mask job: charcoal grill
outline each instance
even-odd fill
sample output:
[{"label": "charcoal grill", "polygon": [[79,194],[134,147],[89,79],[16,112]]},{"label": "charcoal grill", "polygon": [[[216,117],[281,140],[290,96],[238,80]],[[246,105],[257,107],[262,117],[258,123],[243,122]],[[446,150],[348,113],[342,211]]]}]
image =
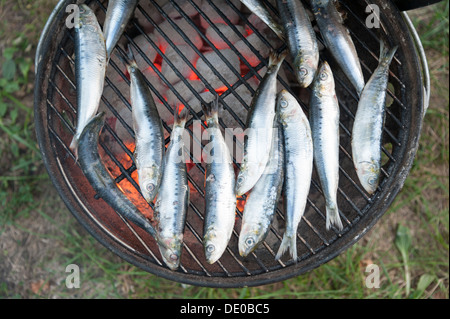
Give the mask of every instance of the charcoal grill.
[{"label": "charcoal grill", "polygon": [[[304,273],[334,258],[361,238],[386,211],[402,187],[410,169],[417,149],[424,111],[428,102],[427,66],[419,40],[406,14],[402,14],[391,1],[382,0],[362,1],[341,0],[340,6],[358,51],[366,80],[377,66],[379,51],[379,38],[384,39],[390,47],[398,45],[398,50],[390,69],[386,123],[383,135],[383,161],[381,181],[376,193],[368,195],[359,184],[352,162],[350,141],[353,121],[357,105],[357,95],[325,49],[321,52],[321,59],[329,61],[334,71],[341,112],[340,178],[338,201],[344,228],[340,233],[336,228],[326,231],[324,199],[317,176],[314,172],[306,210],[298,229],[297,240],[298,260],[292,261],[287,254],[276,262],[274,257],[280,244],[284,229],[284,215],[281,201],[268,237],[262,246],[246,258],[239,257],[237,244],[242,214],[242,200],[236,211],[236,223],[230,244],[222,257],[216,264],[209,265],[204,258],[202,243],[204,212],[204,184],[198,177],[204,175],[205,163],[195,163],[190,166],[189,179],[192,192],[185,231],[185,245],[183,249],[180,269],[172,271],[164,265],[155,242],[149,235],[122,217],[97,196],[80,169],[69,147],[74,131],[77,108],[75,79],[73,72],[74,32],[66,27],[67,6],[75,1],[62,0],[55,8],[43,32],[36,55],[37,71],[35,97],[35,116],[37,135],[44,162],[52,181],[72,214],[99,242],[127,261],[150,273],[182,283],[213,287],[236,287],[261,285],[284,280]],[[143,212],[151,218],[152,206],[143,204],[136,178],[136,168],[132,160],[132,147],[120,137],[111,121],[107,121],[101,136],[100,151],[117,183]],[[249,110],[249,103],[236,93],[239,87],[245,87],[252,93],[256,92],[248,81],[254,77],[261,79],[259,72],[269,62],[251,44],[247,43],[260,62],[252,67],[230,41],[223,39],[241,60],[244,72],[237,72],[238,80],[232,83],[227,82],[210,62],[211,72],[224,81],[225,87],[219,98],[223,105],[222,116],[226,114],[234,120],[234,128],[244,128],[246,118],[237,109]],[[148,7],[159,12],[204,61],[205,52],[196,48],[190,39],[168,14],[161,1],[141,2],[137,9],[183,59],[209,91],[215,90],[196,69],[152,18]],[[133,19],[122,39],[136,49],[162,81],[191,112],[191,118],[187,124],[189,133],[193,137],[192,121],[202,119],[203,112],[193,108],[164,76],[134,41],[136,35],[145,33],[141,24]],[[218,54],[225,63],[230,64],[204,34],[199,19],[212,23],[197,1],[187,0],[198,13],[192,20],[179,5],[178,1],[169,0],[168,4],[201,35],[202,41]],[[285,43],[273,48],[268,38],[248,21],[249,12],[244,6],[239,10],[236,1],[227,0],[226,4],[239,16],[239,23],[256,34],[265,45],[280,52],[286,49]],[[110,65],[127,85],[119,87],[115,85],[116,78],[106,77],[106,85],[127,108],[131,108],[127,98],[128,79],[120,65],[112,60]],[[123,117],[114,102],[103,96],[102,105],[133,139],[132,123]],[[297,97],[307,113],[309,89],[301,89],[292,81],[279,77],[281,85]],[[367,16],[365,9],[370,4],[376,4],[380,9],[381,28],[369,30],[365,24]],[[93,0],[84,2],[97,12],[100,25],[104,20],[107,1]],[[242,40],[247,40],[231,23],[220,7],[210,0],[202,0],[208,3]],[[149,81],[149,87],[165,108],[173,115],[173,108]],[[173,67],[172,63],[150,37],[145,37],[161,58]],[[203,98],[175,68],[175,74],[183,80],[197,100],[204,102]],[[286,74],[292,74],[292,66],[289,60],[282,65]],[[265,1],[272,12],[278,14],[272,2]],[[171,124],[164,120],[164,129],[170,134]],[[226,96],[235,96],[235,103],[226,103]],[[240,165],[235,157],[236,170]],[[215,28],[220,37],[225,36]],[[222,127],[228,124],[221,120]]]}]

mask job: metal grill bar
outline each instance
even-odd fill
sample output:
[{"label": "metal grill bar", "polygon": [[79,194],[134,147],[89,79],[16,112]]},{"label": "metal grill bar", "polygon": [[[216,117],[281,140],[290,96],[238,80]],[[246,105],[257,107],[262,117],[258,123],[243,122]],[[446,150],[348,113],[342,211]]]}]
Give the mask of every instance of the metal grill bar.
[{"label": "metal grill bar", "polygon": [[[221,59],[238,79],[235,83],[229,83],[215,68],[178,25],[165,11],[163,7],[152,1],[153,6],[169,23],[221,81],[227,89],[220,97],[225,112],[229,113],[239,126],[245,129],[245,123],[225,100],[231,93],[247,111],[250,107],[235,90],[242,85],[254,95],[255,91],[248,82],[251,77],[262,78],[258,71],[267,65],[267,60],[249,42],[245,36],[241,34],[224,13],[210,0],[205,0],[230,27],[234,32],[250,49],[261,62],[254,68],[236,48],[214,24],[206,13],[192,0],[187,1],[226,43],[248,70],[243,77],[196,25],[174,0],[168,2],[180,13],[182,18],[199,34],[202,39]],[[282,268],[292,265],[295,261],[286,262],[280,261],[267,262],[259,257],[259,253],[253,252],[251,257],[258,267],[254,269],[247,267],[229,246],[226,251],[232,263],[226,265],[220,261],[216,265],[223,272],[214,272],[196,255],[194,247],[185,246],[186,255],[200,270],[191,269],[182,263],[179,271],[186,273],[200,273],[208,277],[221,276],[249,276]],[[332,244],[341,235],[334,227],[331,232],[324,233],[310,220],[310,216],[304,215],[301,222],[310,232],[310,236],[315,236],[324,244],[320,246],[311,245],[302,234],[297,233],[298,246],[305,246],[297,261],[303,260]],[[340,211],[340,215],[347,225],[345,229],[352,228],[373,201],[353,179],[344,167],[340,166],[340,172],[365,202],[357,205],[348,194],[348,190],[339,187],[338,192],[356,213],[357,217],[350,218],[350,212],[344,213]],[[52,101],[47,100],[48,107],[68,131],[73,135],[74,129],[74,116],[71,123],[65,118],[77,113],[77,109],[65,95],[63,90],[50,78],[50,88],[56,92],[68,109],[55,106]],[[125,33],[124,37],[181,102],[190,110],[193,118],[188,121],[189,125],[195,120],[199,120],[203,128],[207,127],[201,120],[203,112],[196,112],[145,54],[130,34]],[[150,17],[142,6],[138,5],[138,9],[165,40],[203,83],[210,92],[215,92],[213,88],[155,21]],[[202,102],[206,102],[183,76],[172,62],[145,32],[137,22],[133,22],[133,27],[141,34],[188,88],[196,99]],[[73,36],[68,32],[53,65],[62,79],[69,87],[76,89],[74,82],[64,71],[62,59],[66,59],[71,66],[74,62],[64,43],[73,42]],[[101,143],[102,148],[121,173],[116,178],[117,184],[125,179],[140,193],[139,186],[130,175],[136,170],[134,161],[128,169],[117,159],[115,154],[105,143]],[[229,0],[225,1],[239,17],[260,39],[267,47],[274,49],[266,37],[249,22],[245,14]],[[119,121],[130,136],[134,139],[134,131],[108,99],[103,96],[102,100],[106,107]],[[128,156],[133,159],[132,153],[110,125],[106,123],[105,130]],[[151,249],[128,222],[123,220],[142,244],[146,251],[157,264],[164,267],[162,262],[157,258]],[[130,111],[132,106],[111,79],[107,78],[106,83]],[[74,161],[74,156],[68,148],[67,144],[53,127],[48,126],[52,136]],[[308,196],[308,209],[325,221],[325,214],[312,198]],[[336,82],[356,103],[358,99],[345,80],[335,76]],[[173,115],[173,108],[147,79],[147,85]],[[377,56],[371,51],[366,43],[351,31],[353,37],[369,56],[377,60]],[[384,131],[392,143],[399,147],[403,145],[390,128],[386,127]],[[193,235],[198,243],[202,243],[201,233],[188,221],[185,226]],[[287,83],[278,75],[279,82],[293,94],[297,95],[298,88],[295,83]],[[354,120],[353,107],[342,101],[339,106],[350,119]],[[111,60],[110,65],[129,86],[129,80],[120,67]],[[405,125],[388,109],[388,115],[401,131],[406,129]],[[189,181],[200,196],[204,197],[203,188],[189,175]],[[192,153],[186,152],[194,164],[194,168],[204,174],[205,170],[201,163],[197,163]],[[205,216],[192,201],[189,206],[202,222]],[[323,199],[323,193],[319,183],[312,178],[312,188]],[[393,92],[387,91],[396,104],[405,110],[405,105]],[[347,137],[351,138],[351,129],[347,128],[347,122],[341,121],[340,126]],[[343,3],[345,8],[360,24],[364,22],[351,10],[347,4]],[[279,243],[282,237],[279,231],[272,225],[270,229]],[[262,245],[271,256],[276,256],[267,240]],[[195,136],[192,130],[188,128],[189,136],[203,149],[203,145]],[[394,165],[396,160],[384,146],[382,150]],[[406,86],[391,69],[391,75],[402,88]],[[351,163],[352,157],[341,144],[340,150]],[[278,206],[276,217],[285,222],[282,211]],[[94,1],[106,13],[106,7],[101,0]],[[293,67],[286,61],[283,67],[292,73]],[[268,1],[264,1],[274,14],[278,14],[276,10]],[[366,71],[372,72],[363,59],[361,63]],[[300,99],[300,103],[307,112],[309,105]],[[170,134],[171,127],[164,122],[164,129]],[[238,218],[242,220],[242,213],[237,207],[236,212]],[[285,44],[276,50],[280,52],[287,49]],[[233,229],[233,238],[239,238],[238,232]],[[382,169],[383,175],[388,179],[389,173]],[[221,118],[220,123],[225,130],[226,125]],[[372,38],[379,39],[369,29]],[[233,158],[234,164],[239,167],[239,163]],[[170,138],[166,138],[166,144],[170,143]],[[401,65],[400,61],[396,58],[396,64]],[[239,144],[238,140],[234,137],[234,143]],[[119,46],[118,51],[124,52]],[[318,39],[322,41],[319,34]],[[363,208],[358,207],[364,204]]]}]

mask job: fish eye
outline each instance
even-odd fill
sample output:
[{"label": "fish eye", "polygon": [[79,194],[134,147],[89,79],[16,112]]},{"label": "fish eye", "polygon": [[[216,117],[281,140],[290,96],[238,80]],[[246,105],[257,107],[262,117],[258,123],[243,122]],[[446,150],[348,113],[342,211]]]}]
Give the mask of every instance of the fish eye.
[{"label": "fish eye", "polygon": [[153,192],[155,188],[155,185],[151,183],[146,185],[146,190],[149,192]]},{"label": "fish eye", "polygon": [[245,244],[250,247],[251,246],[253,246],[255,242],[255,241],[252,237],[248,237],[245,241]]},{"label": "fish eye", "polygon": [[303,67],[299,69],[299,75],[302,77],[304,77],[308,75],[308,70],[305,68]]},{"label": "fish eye", "polygon": [[173,254],[170,255],[170,259],[173,261],[177,261],[178,260],[178,256],[177,255],[173,253]]},{"label": "fish eye", "polygon": [[328,74],[325,72],[321,72],[319,78],[320,76],[320,80],[324,81],[328,79]]},{"label": "fish eye", "polygon": [[238,177],[237,182],[238,184],[242,184],[244,180],[245,179],[241,176],[242,177]]},{"label": "fish eye", "polygon": [[280,106],[283,108],[286,108],[287,107],[289,103],[284,99],[283,98],[280,102]]},{"label": "fish eye", "polygon": [[368,179],[368,183],[373,186],[376,184],[377,180],[377,176],[375,175],[371,175]]},{"label": "fish eye", "polygon": [[206,247],[206,251],[210,253],[214,252],[215,248],[215,246],[211,244]]}]

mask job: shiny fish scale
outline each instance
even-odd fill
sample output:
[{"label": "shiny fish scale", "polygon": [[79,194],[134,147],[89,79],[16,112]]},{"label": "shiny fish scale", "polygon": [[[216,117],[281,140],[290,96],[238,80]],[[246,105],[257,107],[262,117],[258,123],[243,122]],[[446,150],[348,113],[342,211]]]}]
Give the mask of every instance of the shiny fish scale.
[{"label": "shiny fish scale", "polygon": [[161,120],[156,106],[150,91],[141,72],[133,60],[127,67],[130,74],[131,83],[130,90],[130,94],[132,109],[133,126],[135,134],[135,140],[136,146],[134,155],[138,172],[139,185],[142,193],[147,202],[152,202],[157,193],[161,181],[163,156],[164,152],[164,134]]},{"label": "shiny fish scale", "polygon": [[211,151],[207,159],[205,178],[205,202],[206,206],[205,210],[204,233],[203,237],[206,259],[211,264],[217,261],[222,255],[226,248],[231,237],[235,221],[236,198],[235,191],[235,175],[230,152],[221,133],[217,115],[217,110],[218,104],[212,112],[206,115],[208,125],[209,145]]},{"label": "shiny fish scale", "polygon": [[267,25],[272,29],[279,38],[283,39],[284,37],[283,31],[283,27],[278,23],[268,10],[264,4],[261,0],[241,0],[242,3],[253,13],[258,17]]},{"label": "shiny fish scale", "polygon": [[313,12],[326,46],[356,90],[360,96],[365,84],[364,78],[357,52],[349,32],[344,25],[341,17],[332,0],[313,0],[312,3]]},{"label": "shiny fish scale", "polygon": [[314,81],[310,102],[310,124],[312,132],[314,148],[314,159],[315,163],[326,202],[326,228],[330,229],[331,225],[336,225],[341,231],[343,227],[340,219],[337,201],[337,194],[339,179],[339,118],[340,112],[335,90],[335,85],[332,71],[327,62],[324,62],[320,68]]},{"label": "shiny fish scale", "polygon": [[379,65],[364,88],[359,103],[353,126],[352,137],[352,153],[354,165],[356,169],[359,180],[366,191],[370,194],[374,193],[378,187],[381,165],[381,156],[382,136],[384,123],[386,92],[388,84],[389,67],[397,48],[396,47],[389,51],[381,41],[380,48],[380,56]]},{"label": "shiny fish scale", "polygon": [[286,220],[286,228],[276,259],[279,259],[285,251],[289,249],[291,257],[297,261],[297,254],[296,241],[297,229],[305,210],[310,184],[313,166],[313,145],[310,126],[308,120],[295,97],[285,90],[279,93],[277,101],[277,108],[283,132],[283,136],[285,153],[285,166],[284,197]]},{"label": "shiny fish scale", "polygon": [[108,6],[104,26],[104,32],[106,43],[106,47],[107,53],[109,58],[116,45],[123,33],[128,23],[134,12],[139,0],[110,0]]},{"label": "shiny fish scale", "polygon": [[185,120],[176,124],[171,134],[171,141],[165,156],[163,177],[157,199],[155,205],[155,213],[157,224],[158,237],[170,250],[160,246],[160,251],[164,261],[168,267],[174,270],[178,268],[180,261],[185,223],[189,202],[189,191],[186,165],[184,159],[184,146],[183,137]]},{"label": "shiny fish scale", "polygon": [[280,13],[281,20],[284,30],[285,36],[292,57],[296,75],[300,85],[303,87],[307,87],[311,84],[317,69],[319,62],[319,52],[317,40],[307,12],[299,0],[277,0],[277,6]]},{"label": "shiny fish scale", "polygon": [[75,70],[77,89],[77,122],[76,131],[70,147],[74,151],[77,157],[78,140],[83,130],[87,124],[96,114],[98,110],[100,101],[103,91],[106,68],[107,64],[105,42],[102,31],[94,13],[89,7],[83,4],[80,8],[79,24],[75,28]]},{"label": "shiny fish scale", "polygon": [[263,174],[256,184],[247,198],[244,209],[241,230],[239,237],[239,252],[241,256],[246,256],[256,248],[258,244],[265,240],[271,225],[278,204],[282,189],[284,174],[284,145],[282,139],[282,132],[278,125],[278,121],[276,118],[273,134],[273,142],[269,161]]}]

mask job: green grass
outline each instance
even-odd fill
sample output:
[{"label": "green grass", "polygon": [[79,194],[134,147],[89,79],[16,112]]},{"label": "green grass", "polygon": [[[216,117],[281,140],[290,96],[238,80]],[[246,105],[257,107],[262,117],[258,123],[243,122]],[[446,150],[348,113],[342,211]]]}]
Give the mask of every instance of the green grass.
[{"label": "green grass", "polygon": [[[28,244],[42,245],[37,255],[32,258],[33,268],[23,279],[16,282],[2,280],[2,269],[0,269],[0,296],[11,298],[208,298],[218,299],[309,298],[448,298],[449,182],[448,178],[449,144],[448,56],[448,0],[434,6],[435,10],[413,17],[429,58],[432,80],[432,102],[425,118],[420,145],[414,164],[402,190],[387,213],[366,236],[335,259],[304,275],[271,285],[238,289],[215,289],[182,285],[147,273],[125,262],[101,245],[76,222],[57,195],[43,167],[34,134],[32,98],[33,64],[32,60],[38,34],[55,1],[19,1],[13,5],[0,0],[0,7],[8,7],[13,15],[26,10],[26,23],[11,34],[8,20],[3,20],[0,25],[1,72],[0,79],[0,218],[0,248],[7,235]],[[65,266],[76,263],[81,269],[81,289],[68,289],[65,285]],[[380,270],[380,288],[366,288],[365,281],[367,277],[366,265],[371,263],[378,265]],[[16,252],[2,249],[0,253],[0,267],[8,260],[16,256]],[[30,282],[42,280],[41,289],[30,289]],[[47,225],[44,232],[38,225]],[[18,275],[11,270],[9,276]]]}]

